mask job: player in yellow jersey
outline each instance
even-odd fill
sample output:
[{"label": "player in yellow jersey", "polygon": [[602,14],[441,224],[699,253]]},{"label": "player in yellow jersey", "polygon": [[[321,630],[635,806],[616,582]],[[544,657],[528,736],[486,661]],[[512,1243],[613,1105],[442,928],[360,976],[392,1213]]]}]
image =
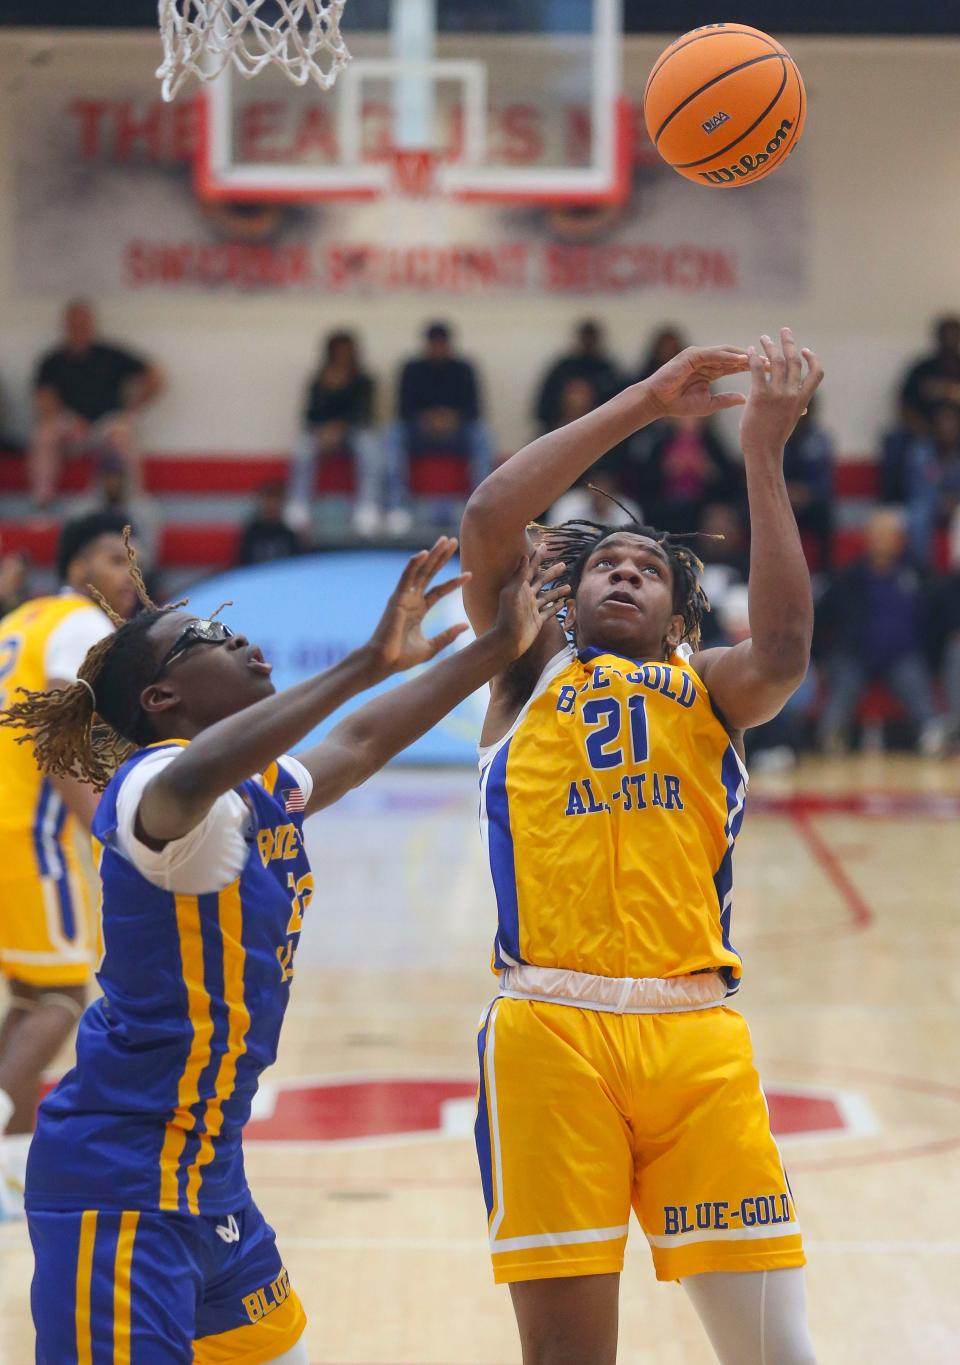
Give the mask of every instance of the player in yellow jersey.
[{"label": "player in yellow jersey", "polygon": [[[658,1279],[682,1281],[724,1365],[808,1365],[815,1359],[806,1324],[800,1231],[790,1188],[773,1138],[745,1021],[727,1003],[740,980],[740,960],[731,942],[732,852],[747,795],[742,733],[775,715],[806,674],[813,618],[809,578],[783,477],[783,446],[823,376],[817,360],[784,329],[778,346],[765,336],[759,349],[691,348],[590,414],[535,441],[495,471],[471,497],[462,525],[463,566],[473,573],[463,595],[475,630],[487,628],[518,554],[539,539],[572,593],[564,624],[549,622],[528,653],[495,680],[481,742],[481,816],[499,911],[494,959],[501,990],[481,1023],[477,1138],[495,1279],[510,1284],[526,1365],[612,1365],[616,1358],[619,1281],[631,1205],[649,1242]],[[613,528],[580,521],[547,530],[530,524],[608,450],[657,417],[706,416],[745,403],[740,429],[752,526],[749,601],[753,638],[731,648],[699,649],[700,563],[680,539],[634,523]],[[710,394],[711,382],[749,369],[750,395]]]},{"label": "player in yellow jersey", "polygon": [[[77,837],[88,837],[97,797],[89,786],[71,777],[46,778],[37,768],[30,745],[17,745],[15,731],[0,728],[0,963],[8,985],[7,1011],[0,1029],[0,1216],[21,1213],[23,1178],[41,1074],[70,1034],[83,1008],[85,987],[92,971],[95,941],[94,912],[88,878],[78,857]],[[58,571],[62,588],[58,594],[27,601],[0,621],[0,708],[15,699],[18,687],[31,690],[69,686],[90,647],[113,630],[112,623],[88,593],[91,583],[116,613],[125,616],[133,612],[134,598],[122,536],[124,519],[105,511],[76,519],[63,527],[58,550]]]}]

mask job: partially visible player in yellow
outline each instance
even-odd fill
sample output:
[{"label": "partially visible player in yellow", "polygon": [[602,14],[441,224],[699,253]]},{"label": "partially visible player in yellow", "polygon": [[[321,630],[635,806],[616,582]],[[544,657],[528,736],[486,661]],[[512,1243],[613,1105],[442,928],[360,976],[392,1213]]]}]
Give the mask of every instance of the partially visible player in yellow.
[{"label": "partially visible player in yellow", "polygon": [[[95,927],[90,881],[76,850],[78,837],[87,838],[98,797],[89,786],[71,777],[45,777],[36,765],[30,744],[17,745],[15,731],[0,728],[0,962],[8,987],[7,1008],[0,1034],[0,1218],[21,1215],[23,1180],[41,1073],[68,1038],[83,1009],[85,989],[94,965]],[[63,526],[58,551],[59,594],[29,600],[0,621],[0,708],[15,699],[17,689],[42,690],[72,684],[89,647],[114,630],[110,620],[88,593],[91,584],[120,616],[131,615],[135,601],[122,534],[125,519],[105,511],[79,518]]]},{"label": "partially visible player in yellow", "polygon": [[[510,1284],[526,1365],[612,1365],[616,1358],[619,1279],[632,1206],[649,1242],[658,1279],[682,1281],[723,1365],[811,1365],[814,1357],[806,1322],[800,1230],[742,1017],[728,1005],[742,973],[731,937],[732,853],[747,797],[742,732],[775,716],[807,672],[813,617],[809,577],[783,477],[783,447],[823,376],[817,360],[784,329],[778,347],[766,336],[757,350],[691,348],[590,414],[534,442],[495,471],[472,496],[463,523],[464,599],[475,630],[486,630],[517,556],[538,539],[572,594],[564,623],[550,621],[527,654],[495,680],[481,742],[481,812],[500,919],[493,958],[501,987],[481,1026],[477,1138],[495,1279]],[[702,416],[745,403],[740,429],[752,526],[749,597],[752,638],[732,648],[700,649],[701,564],[682,539],[639,524],[603,526],[581,520],[550,529],[530,525],[605,452],[657,418]],[[710,394],[711,382],[750,369],[750,395]]]}]

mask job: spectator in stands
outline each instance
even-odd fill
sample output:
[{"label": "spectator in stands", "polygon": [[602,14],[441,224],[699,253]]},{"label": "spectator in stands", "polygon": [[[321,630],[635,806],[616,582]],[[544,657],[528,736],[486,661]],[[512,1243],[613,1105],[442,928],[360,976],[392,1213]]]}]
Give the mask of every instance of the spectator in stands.
[{"label": "spectator in stands", "polygon": [[135,491],[128,466],[119,455],[107,452],[98,461],[96,482],[90,495],[71,506],[71,517],[104,511],[116,512],[132,525],[136,540],[138,558],[142,567],[151,571],[156,569],[161,523],[161,514],[156,502],[144,493]]},{"label": "spectator in stands", "polygon": [[642,360],[637,378],[638,382],[648,378],[663,365],[676,356],[688,343],[680,329],[672,325],[666,325],[657,330],[652,336],[646,353]]},{"label": "spectator in stands", "polygon": [[29,558],[23,551],[15,550],[4,552],[0,544],[0,617],[6,616],[30,596],[30,587],[28,579],[30,564]]},{"label": "spectator in stands", "polygon": [[[648,378],[663,364],[678,354],[688,343],[677,327],[668,325],[662,327],[652,336],[646,352],[641,360],[636,380],[640,382]],[[662,435],[665,424],[657,421],[650,424],[634,435],[627,443],[633,460],[641,464],[646,461],[651,451]]]},{"label": "spectator in stands", "polygon": [[960,316],[951,315],[939,318],[934,327],[935,350],[915,363],[904,378],[900,393],[902,416],[910,429],[922,432],[929,431],[935,410],[945,404],[960,410]]},{"label": "spectator in stands", "polygon": [[830,437],[816,421],[816,399],[811,399],[807,413],[801,417],[794,432],[787,442],[784,453],[784,473],[788,494],[801,535],[810,539],[817,546],[817,569],[829,569],[831,547],[834,449]]},{"label": "spectator in stands", "polygon": [[938,635],[943,639],[942,670],[942,681],[947,703],[947,717],[946,721],[948,737],[955,744],[960,738],[960,532],[952,537],[950,561],[950,572],[942,579],[938,593],[934,618]]},{"label": "spectator in stands", "polygon": [[482,418],[480,391],[476,372],[472,363],[454,353],[451,327],[443,321],[432,322],[424,332],[425,352],[402,366],[397,399],[398,421],[389,429],[387,445],[387,530],[400,535],[413,524],[409,508],[411,463],[421,456],[443,456],[463,460],[468,467],[467,485],[476,488],[492,467],[492,441]]},{"label": "spectator in stands", "polygon": [[629,469],[627,492],[641,503],[651,524],[673,533],[698,531],[704,508],[713,503],[736,504],[741,494],[742,475],[710,420],[701,418],[681,418],[657,423],[658,434],[645,458],[634,460]]},{"label": "spectator in stands", "polygon": [[308,384],[303,418],[304,429],[293,454],[287,515],[291,525],[302,531],[308,526],[317,470],[323,460],[342,454],[352,457],[357,473],[357,496],[354,512],[355,527],[360,534],[371,535],[378,531],[380,516],[380,447],[373,430],[375,381],[364,368],[355,336],[347,331],[335,331],[326,337],[319,365]]},{"label": "spectator in stands", "polygon": [[917,462],[926,460],[929,437],[926,431],[918,429],[918,424],[910,417],[906,408],[901,401],[897,424],[883,434],[880,458],[880,497],[884,503],[902,506],[908,500],[912,466]]},{"label": "spectator in stands", "polygon": [[589,476],[589,480],[575,485],[550,508],[544,519],[548,525],[559,525],[566,521],[580,519],[606,524],[622,519],[621,508],[638,522],[643,520],[641,508],[625,495],[609,472],[601,468],[594,468]]},{"label": "spectator in stands", "polygon": [[748,582],[749,562],[746,527],[736,507],[725,503],[714,503],[705,508],[700,520],[700,537],[691,542],[691,547],[704,563],[702,583],[712,610],[704,616],[701,629],[702,641],[705,647],[735,643],[729,636],[723,621],[728,597],[736,602],[734,617],[739,622],[739,592]]},{"label": "spectator in stands", "polygon": [[590,379],[580,376],[570,376],[563,383],[558,393],[555,408],[555,420],[549,430],[555,430],[591,412],[601,400],[597,388]]},{"label": "spectator in stands", "polygon": [[607,351],[604,334],[600,324],[592,320],[583,320],[576,327],[573,349],[556,360],[544,375],[539,388],[535,405],[535,417],[543,432],[554,430],[570,419],[564,417],[564,390],[570,381],[579,381],[589,385],[594,395],[592,407],[606,401],[617,393],[623,386],[625,381],[617,365]]},{"label": "spectator in stands", "polygon": [[[810,715],[816,700],[816,679],[811,667],[796,692],[790,697],[776,717],[762,725],[749,729],[744,736],[748,763],[751,771],[783,771],[792,768],[806,741]],[[749,617],[749,592],[745,575],[743,581],[730,580],[725,590],[714,603],[711,598],[712,611],[704,620],[704,625],[712,621],[710,634],[703,637],[704,644],[735,646],[751,636]],[[697,547],[700,554],[704,553],[705,543],[700,541]],[[723,514],[729,515],[728,509],[722,508]]]},{"label": "spectator in stands", "polygon": [[[606,522],[617,516],[617,510],[609,498],[616,498],[636,520],[642,520],[641,508],[624,492],[624,478],[629,458],[626,441],[604,454],[579,481],[551,507],[545,517],[551,525],[578,518]],[[563,426],[591,412],[600,401],[594,385],[586,378],[571,376],[565,380],[558,396],[555,427]]]},{"label": "spectator in stands", "polygon": [[140,484],[139,451],[135,428],[135,416],[162,391],[164,380],[157,366],[128,350],[98,340],[95,312],[89,302],[77,299],[69,304],[64,313],[64,344],[44,355],[37,368],[34,385],[36,418],[28,460],[31,493],[36,507],[46,508],[55,496],[63,458],[72,454],[109,451],[127,462],[136,486]]},{"label": "spectator in stands", "polygon": [[284,519],[285,487],[279,479],[264,484],[259,491],[254,515],[243,528],[238,559],[240,565],[247,566],[287,559],[303,553],[304,545],[299,535]]},{"label": "spectator in stands", "polygon": [[831,754],[846,750],[849,727],[859,701],[874,681],[883,681],[897,696],[915,727],[921,753],[940,754],[945,742],[945,723],[937,715],[925,652],[925,635],[929,598],[925,580],[907,552],[907,534],[903,514],[893,507],[876,510],[867,525],[864,556],[836,576],[820,602],[817,629],[826,639],[826,695],[819,731],[820,748]]},{"label": "spectator in stands", "polygon": [[918,563],[928,567],[935,561],[935,536],[937,531],[950,526],[960,506],[960,407],[942,403],[931,415],[929,438],[915,437],[909,448],[909,457],[904,470],[904,488],[912,552]]},{"label": "spectator in stands", "polygon": [[2,390],[0,390],[0,450],[7,452],[21,453],[24,444],[8,429],[9,414]]}]

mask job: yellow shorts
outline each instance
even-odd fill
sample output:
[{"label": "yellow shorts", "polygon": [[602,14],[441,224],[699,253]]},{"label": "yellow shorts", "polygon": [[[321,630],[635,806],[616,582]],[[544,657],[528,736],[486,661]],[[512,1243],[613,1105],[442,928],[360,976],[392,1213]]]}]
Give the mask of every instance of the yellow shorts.
[{"label": "yellow shorts", "polygon": [[805,1260],[791,1192],[773,1136],[745,1021],[736,1011],[723,1006],[686,1013],[618,1015],[567,1005],[499,997],[487,1013],[478,1036],[481,1073],[476,1133],[496,1282],[621,1272],[631,1205],[651,1246],[657,1279],[672,1280],[708,1271],[750,1271],[802,1266]]},{"label": "yellow shorts", "polygon": [[36,986],[84,985],[89,979],[94,965],[96,941],[92,872],[73,840],[17,834],[0,837],[0,968],[6,976]]}]

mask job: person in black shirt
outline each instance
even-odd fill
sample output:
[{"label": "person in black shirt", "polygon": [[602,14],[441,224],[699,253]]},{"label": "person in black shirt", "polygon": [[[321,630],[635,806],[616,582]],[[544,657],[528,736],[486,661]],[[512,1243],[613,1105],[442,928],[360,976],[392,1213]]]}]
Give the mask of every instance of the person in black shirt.
[{"label": "person in black shirt", "polygon": [[410,462],[421,456],[439,455],[460,457],[469,465],[469,486],[474,489],[492,468],[491,438],[482,420],[479,387],[473,364],[454,354],[451,329],[445,322],[433,322],[425,330],[425,352],[419,357],[406,362],[401,371],[397,404],[399,421],[391,428],[388,441],[388,529],[398,532],[406,530],[411,520],[408,508]]},{"label": "person in black shirt", "polygon": [[159,368],[130,351],[96,340],[96,317],[90,303],[78,299],[69,304],[64,315],[64,345],[45,354],[38,365],[34,382],[36,421],[27,462],[32,497],[36,507],[47,507],[55,495],[63,457],[92,450],[117,454],[129,465],[134,482],[139,485],[139,453],[133,421],[135,414],[160,393],[164,382]]},{"label": "person in black shirt", "polygon": [[574,348],[554,362],[541,381],[535,407],[535,416],[543,432],[552,431],[565,422],[562,412],[562,402],[565,387],[570,380],[587,381],[596,395],[595,406],[614,396],[624,385],[624,379],[615,363],[606,351],[603,332],[597,321],[583,320],[576,328]]},{"label": "person in black shirt", "polygon": [[905,377],[900,392],[901,411],[911,430],[927,433],[935,410],[943,405],[948,404],[960,410],[960,316],[944,316],[936,322],[934,330],[936,350],[913,365]]},{"label": "person in black shirt", "polygon": [[278,480],[266,483],[259,491],[254,516],[244,525],[237,562],[242,566],[255,565],[289,558],[301,554],[304,548],[299,536],[284,520],[283,513],[285,490],[283,483]]},{"label": "person in black shirt", "polygon": [[304,414],[304,430],[294,449],[289,492],[288,520],[300,530],[309,524],[318,462],[341,453],[349,454],[355,461],[358,474],[358,495],[354,510],[355,527],[362,534],[372,534],[378,529],[380,514],[380,489],[382,457],[378,440],[372,430],[375,390],[374,380],[363,368],[358,346],[353,333],[337,330],[326,337],[320,365],[308,383]]}]

